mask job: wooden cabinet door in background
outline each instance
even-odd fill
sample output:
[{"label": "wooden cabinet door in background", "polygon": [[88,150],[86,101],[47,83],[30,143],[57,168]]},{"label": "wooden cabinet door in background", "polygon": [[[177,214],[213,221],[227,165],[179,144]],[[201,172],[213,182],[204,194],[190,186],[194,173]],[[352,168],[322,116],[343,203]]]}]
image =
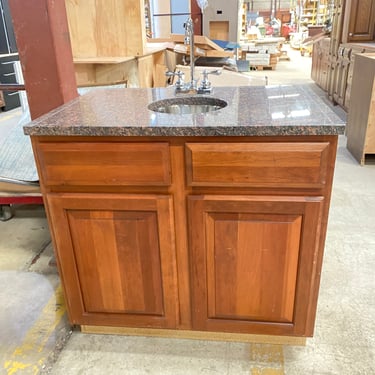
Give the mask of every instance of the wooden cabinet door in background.
[{"label": "wooden cabinet door in background", "polygon": [[319,245],[319,237],[324,197],[252,196],[224,196],[206,195],[189,197],[190,237],[193,329],[203,331],[214,331],[267,334],[307,335],[312,334],[314,303],[311,299],[311,291],[317,287],[314,282],[317,249]]},{"label": "wooden cabinet door in background", "polygon": [[165,195],[84,194],[67,193],[65,194],[48,194],[48,202],[51,218],[59,230],[54,232],[61,274],[63,280],[72,323],[86,325],[110,325],[138,327],[176,328],[177,288],[176,284],[175,247],[172,204],[172,197]]},{"label": "wooden cabinet door in background", "polygon": [[370,41],[374,40],[375,14],[375,2],[372,0],[352,0],[347,2],[347,6],[345,12],[345,17],[347,24],[348,29],[347,34],[347,40],[345,40],[345,35],[343,35],[343,41],[351,42]]}]

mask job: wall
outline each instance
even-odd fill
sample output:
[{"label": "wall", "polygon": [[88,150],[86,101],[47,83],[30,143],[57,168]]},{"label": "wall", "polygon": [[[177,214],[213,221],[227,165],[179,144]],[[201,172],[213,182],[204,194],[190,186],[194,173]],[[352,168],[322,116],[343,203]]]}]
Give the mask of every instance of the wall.
[{"label": "wall", "polygon": [[[244,3],[248,3],[249,5],[249,10],[255,12],[261,10],[270,10],[271,8],[271,0],[253,0],[251,1],[244,1]],[[277,0],[276,3],[276,10],[281,9],[289,9],[291,4],[293,3],[292,1],[288,0]]]},{"label": "wall", "polygon": [[229,31],[228,40],[235,43],[238,39],[238,26],[239,4],[239,0],[216,0],[214,1],[209,1],[209,5],[203,12],[203,35],[210,37],[210,21],[229,21]]}]

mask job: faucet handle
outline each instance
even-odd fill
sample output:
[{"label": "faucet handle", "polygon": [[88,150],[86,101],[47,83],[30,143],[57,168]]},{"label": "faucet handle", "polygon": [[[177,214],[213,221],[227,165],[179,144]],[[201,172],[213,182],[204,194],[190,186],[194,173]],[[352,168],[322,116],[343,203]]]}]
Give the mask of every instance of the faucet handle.
[{"label": "faucet handle", "polygon": [[212,91],[211,83],[208,79],[208,75],[210,74],[219,75],[221,74],[221,70],[218,69],[209,71],[206,69],[202,72],[203,78],[200,83],[198,90],[201,93],[208,93]]},{"label": "faucet handle", "polygon": [[184,78],[183,80],[184,74],[185,73],[179,70],[175,72],[169,71],[165,73],[166,76],[171,77],[177,76],[178,78],[176,82],[175,83],[176,88],[182,88],[184,84]]},{"label": "faucet handle", "polygon": [[203,78],[203,79],[207,79],[209,74],[218,75],[220,75],[222,71],[218,69],[209,71],[206,69],[202,72]]},{"label": "faucet handle", "polygon": [[209,83],[208,79],[208,75],[211,74],[215,75],[219,75],[221,74],[221,70],[218,69],[209,71],[206,69],[202,72],[203,78],[202,82],[207,82]]}]

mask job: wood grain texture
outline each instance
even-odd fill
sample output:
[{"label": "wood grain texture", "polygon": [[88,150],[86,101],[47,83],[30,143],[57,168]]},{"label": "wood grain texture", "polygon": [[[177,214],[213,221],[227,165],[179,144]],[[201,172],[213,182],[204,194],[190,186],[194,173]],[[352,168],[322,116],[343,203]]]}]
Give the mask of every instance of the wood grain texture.
[{"label": "wood grain texture", "polygon": [[151,144],[141,143],[127,143],[119,144],[107,143],[70,142],[66,143],[42,143],[38,149],[39,158],[43,172],[44,181],[46,185],[142,185],[169,185],[171,181],[170,159],[168,143],[155,143]]},{"label": "wood grain texture", "polygon": [[346,5],[345,14],[345,18],[344,23],[348,23],[348,30],[347,41],[350,42],[371,41],[374,40],[375,16],[375,4],[373,0],[348,0]]},{"label": "wood grain texture", "polygon": [[[337,136],[293,137],[170,137],[32,137],[33,144],[58,264],[65,292],[70,322],[87,326],[146,327],[201,331],[249,334],[296,336],[309,336],[313,334],[337,142]],[[314,176],[325,182],[301,187],[293,185],[221,184],[212,183],[193,186],[187,177],[192,169],[191,149],[197,152],[209,179],[208,157],[202,150],[202,144],[210,151],[228,150],[228,158],[218,155],[227,164],[246,172],[246,162],[252,169],[258,161],[266,166],[274,162],[282,168],[311,166],[321,169]],[[141,184],[102,184],[102,169],[119,171],[124,159],[115,153],[112,158],[106,152],[142,151],[139,168],[145,172],[151,169],[154,162],[170,165],[157,175],[165,181],[165,171],[169,170],[169,184],[160,184],[148,181]],[[97,166],[89,173],[90,183],[84,178],[71,185],[62,184],[60,166],[64,159],[68,160],[64,168],[77,176],[81,164],[93,163]],[[286,152],[279,144],[290,144],[297,160],[306,143],[308,152],[312,152],[312,160],[293,161],[291,155],[275,158],[275,150]],[[55,185],[48,184],[49,176],[54,176]],[[250,150],[257,151],[252,160]],[[65,150],[69,156],[58,155]],[[131,269],[125,269],[128,263],[132,264]]]},{"label": "wood grain texture", "polygon": [[73,54],[74,58],[98,57],[135,56],[142,56],[144,52],[146,40],[145,30],[144,9],[143,1],[139,0],[87,0],[83,1],[75,0],[65,0],[71,41]]},{"label": "wood grain texture", "polygon": [[326,167],[329,147],[329,143],[289,143],[285,142],[275,143],[190,143],[186,144],[187,176],[188,184],[192,186],[226,186],[277,187],[281,188],[288,187],[322,187],[326,181]]},{"label": "wood grain texture", "polygon": [[[199,330],[266,333],[271,329],[274,333],[297,334],[305,331],[305,327],[308,304],[305,291],[310,289],[314,281],[305,276],[313,273],[312,265],[319,242],[319,232],[323,202],[323,198],[319,197],[309,199],[301,197],[190,196],[189,203],[193,315],[193,328]],[[311,238],[308,232],[315,233]]]},{"label": "wood grain texture", "polygon": [[75,306],[72,313],[73,322],[80,324],[93,324],[104,316],[109,325],[119,323],[132,326],[176,327],[177,285],[172,208],[172,199],[167,196],[132,196],[108,195],[50,194],[47,199],[52,215],[59,217],[60,231],[55,233],[59,258],[62,267],[67,293]]}]

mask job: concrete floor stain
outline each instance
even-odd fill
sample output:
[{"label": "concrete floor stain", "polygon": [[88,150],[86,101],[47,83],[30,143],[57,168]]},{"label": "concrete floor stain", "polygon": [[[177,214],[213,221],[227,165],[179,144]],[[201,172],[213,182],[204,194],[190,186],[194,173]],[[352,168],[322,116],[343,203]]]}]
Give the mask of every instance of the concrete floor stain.
[{"label": "concrete floor stain", "polygon": [[65,304],[63,296],[62,287],[58,286],[53,295],[43,309],[38,319],[29,330],[26,334],[22,344],[15,349],[9,360],[5,361],[4,366],[7,375],[11,375],[19,373],[34,375],[39,373],[47,359],[44,349],[49,338],[59,324],[66,311]]}]

